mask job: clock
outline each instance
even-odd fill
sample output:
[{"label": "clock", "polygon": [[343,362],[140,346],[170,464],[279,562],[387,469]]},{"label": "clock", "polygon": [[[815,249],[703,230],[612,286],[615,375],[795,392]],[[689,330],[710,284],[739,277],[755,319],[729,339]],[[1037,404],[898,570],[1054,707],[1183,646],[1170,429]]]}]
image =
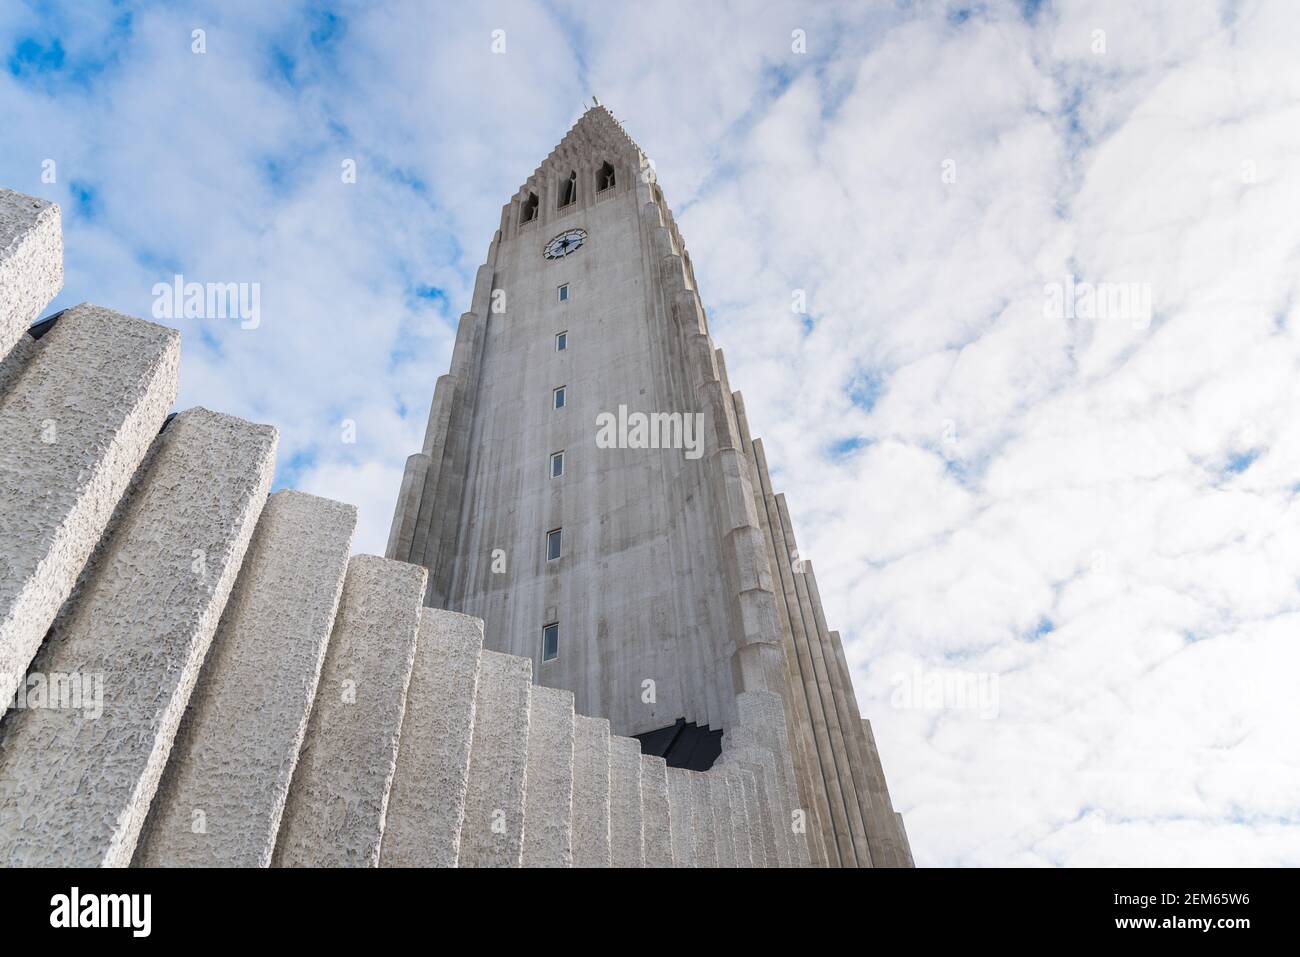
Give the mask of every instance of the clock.
[{"label": "clock", "polygon": [[586,230],[574,228],[566,231],[556,236],[547,243],[544,250],[545,258],[554,260],[563,258],[581,248],[587,236]]}]

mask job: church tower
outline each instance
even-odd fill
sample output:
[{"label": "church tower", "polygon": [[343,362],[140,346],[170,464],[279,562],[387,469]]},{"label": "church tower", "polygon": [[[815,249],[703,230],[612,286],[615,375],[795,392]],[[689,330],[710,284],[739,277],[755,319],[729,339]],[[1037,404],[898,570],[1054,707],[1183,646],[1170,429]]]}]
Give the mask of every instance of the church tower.
[{"label": "church tower", "polygon": [[577,712],[608,719],[615,734],[640,737],[643,750],[697,771],[727,761],[766,763],[785,784],[783,803],[800,860],[823,866],[911,866],[911,855],[900,817],[893,811],[870,726],[860,716],[838,633],[828,630],[811,564],[799,561],[785,498],[772,490],[761,441],[751,438],[741,394],[730,390],[722,355],[709,334],[689,255],[644,155],[604,106],[590,108],[506,205],[457,334],[450,371],[436,382],[423,448],[407,460],[386,555],[428,568],[426,604],[481,617],[488,649],[532,659],[536,684],[573,691]]}]

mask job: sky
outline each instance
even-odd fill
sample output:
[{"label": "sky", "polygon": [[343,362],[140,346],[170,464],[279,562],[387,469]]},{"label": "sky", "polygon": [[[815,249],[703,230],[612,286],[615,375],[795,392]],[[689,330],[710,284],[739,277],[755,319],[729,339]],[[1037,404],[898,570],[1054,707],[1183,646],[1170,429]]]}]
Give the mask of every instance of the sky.
[{"label": "sky", "polygon": [[382,553],[405,457],[421,446],[428,405],[503,206],[597,95],[651,159],[689,249],[711,326],[815,569],[831,627],[839,629],[918,863],[927,866],[1300,865],[1300,60],[1300,11],[1288,0],[1125,2],[592,3],[7,2],[0,6],[0,185],[57,201],[63,208],[66,282],[51,310],[86,300],[153,319],[159,281],[246,283],[260,294],[259,320],[159,318],[183,331],[180,408],[202,405],[281,428],[277,482],[358,505],[357,551]]}]

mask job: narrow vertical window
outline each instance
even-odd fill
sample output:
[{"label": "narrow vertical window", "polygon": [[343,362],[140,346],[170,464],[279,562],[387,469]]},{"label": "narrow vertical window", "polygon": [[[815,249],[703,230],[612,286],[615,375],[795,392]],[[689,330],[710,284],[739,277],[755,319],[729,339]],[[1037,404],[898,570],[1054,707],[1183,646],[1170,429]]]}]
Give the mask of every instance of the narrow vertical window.
[{"label": "narrow vertical window", "polygon": [[537,195],[530,192],[527,199],[521,204],[521,210],[520,221],[521,225],[535,219],[537,215],[539,202]]},{"label": "narrow vertical window", "polygon": [[569,176],[560,184],[558,208],[564,208],[576,201],[577,195],[577,175],[575,170],[569,174]]},{"label": "narrow vertical window", "polygon": [[562,477],[564,469],[564,451],[552,453],[550,460],[550,474],[552,478]]},{"label": "narrow vertical window", "polygon": [[558,623],[550,623],[543,626],[542,645],[542,661],[554,661],[558,656]]},{"label": "narrow vertical window", "polygon": [[555,341],[555,349],[557,352],[562,351],[566,351],[567,347],[567,331],[556,334]]},{"label": "narrow vertical window", "polygon": [[560,559],[561,550],[562,529],[554,529],[546,533],[546,557],[548,562]]},{"label": "narrow vertical window", "polygon": [[597,174],[597,191],[600,192],[613,187],[615,184],[615,171],[612,165],[608,162],[604,162]]},{"label": "narrow vertical window", "polygon": [[555,409],[560,409],[565,407],[566,387],[559,387],[553,390],[553,400]]},{"label": "narrow vertical window", "polygon": [[559,302],[566,302],[569,298],[569,289],[568,284],[564,284],[557,287],[557,297]]}]

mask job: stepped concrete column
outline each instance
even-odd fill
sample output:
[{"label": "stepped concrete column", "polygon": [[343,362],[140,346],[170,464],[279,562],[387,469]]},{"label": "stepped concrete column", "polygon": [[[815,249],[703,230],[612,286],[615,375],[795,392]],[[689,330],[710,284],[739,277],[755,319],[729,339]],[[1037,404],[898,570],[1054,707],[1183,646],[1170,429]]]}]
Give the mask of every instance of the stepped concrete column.
[{"label": "stepped concrete column", "polygon": [[609,867],[611,858],[610,845],[610,729],[608,720],[577,715],[575,719],[573,821],[573,863],[575,867]]},{"label": "stepped concrete column", "polygon": [[610,754],[611,862],[614,867],[644,867],[645,861],[641,806],[641,756],[640,743],[636,739],[612,735]]},{"label": "stepped concrete column", "polygon": [[666,761],[661,757],[643,754],[641,760],[642,813],[646,866],[654,868],[668,868],[674,865],[670,818],[670,809]]},{"label": "stepped concrete column", "polygon": [[460,867],[517,867],[522,864],[525,788],[529,731],[532,660],[484,650],[481,657],[464,822],[461,830]]},{"label": "stepped concrete column", "polygon": [[458,861],[467,787],[483,635],[483,620],[445,610],[424,608],[420,617],[415,656],[380,855],[380,867],[454,867]]},{"label": "stepped concrete column", "polygon": [[574,695],[570,692],[544,687],[534,687],[531,691],[528,748],[525,791],[525,819],[523,837],[523,865],[527,867],[572,867],[572,815],[574,772]]},{"label": "stepped concrete column", "polygon": [[267,867],[270,863],[282,814],[315,696],[326,648],[341,595],[356,518],[354,507],[293,491],[281,491],[269,497],[182,720],[134,858],[135,866]]},{"label": "stepped concrete column", "polygon": [[63,253],[60,209],[55,203],[0,188],[0,360],[8,354],[43,308],[57,295],[63,284]]},{"label": "stepped concrete column", "polygon": [[691,782],[691,772],[681,768],[667,767],[669,791],[671,840],[673,849],[674,867],[696,867],[693,811],[693,786]]},{"label": "stepped concrete column", "polygon": [[24,705],[6,714],[0,760],[0,862],[6,866],[128,866],[179,725],[266,499],[274,467],[277,431],[197,408],[179,415],[157,439],[147,467],[113,521],[109,533],[89,561],[71,600],[55,621],[31,671],[81,690],[81,708]]},{"label": "stepped concrete column", "polygon": [[0,564],[0,715],[10,704],[28,666],[106,528],[176,397],[180,336],[173,330],[94,306],[81,305],[66,312],[40,342],[39,347],[0,399],[0,542],[5,558]]},{"label": "stepped concrete column", "polygon": [[423,568],[363,554],[350,559],[339,608],[323,667],[320,683],[284,814],[273,862],[278,867],[378,867],[416,646],[426,574]]}]

